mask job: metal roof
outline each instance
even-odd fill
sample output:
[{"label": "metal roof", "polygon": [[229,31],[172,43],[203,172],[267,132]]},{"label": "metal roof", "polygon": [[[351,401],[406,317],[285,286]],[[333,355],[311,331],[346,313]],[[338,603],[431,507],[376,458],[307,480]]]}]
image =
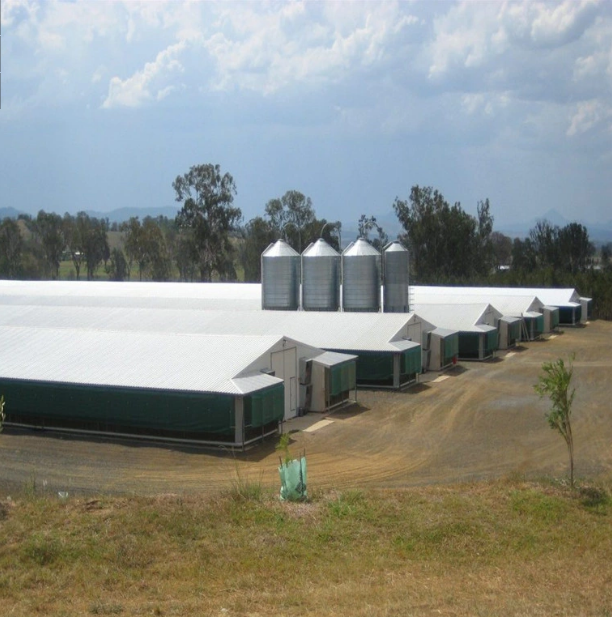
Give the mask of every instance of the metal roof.
[{"label": "metal roof", "polygon": [[368,241],[363,238],[358,238],[357,240],[349,244],[345,249],[342,254],[342,255],[346,257],[363,256],[380,256],[380,254]]},{"label": "metal roof", "polygon": [[235,309],[261,308],[261,285],[242,283],[168,283],[89,281],[12,281],[0,280],[0,304],[36,304],[59,305],[149,307],[170,308],[215,308],[224,309],[228,307]]},{"label": "metal roof", "polygon": [[357,359],[357,356],[353,355],[340,353],[336,352],[327,351],[313,359],[315,363],[330,367],[345,363],[346,362],[352,360]]},{"label": "metal roof", "polygon": [[387,253],[388,252],[397,252],[406,253],[408,252],[406,248],[398,241],[397,240],[391,242],[384,247],[383,252]]},{"label": "metal roof", "polygon": [[6,306],[0,305],[0,326],[26,326],[32,328],[74,328],[104,331],[142,331],[165,333],[233,335],[284,335],[320,349],[342,349],[358,351],[398,351],[398,345],[403,348],[408,325],[422,323],[425,331],[435,327],[415,313],[351,313],[295,311],[231,311],[175,309],[81,306],[40,306],[36,305]]},{"label": "metal roof", "polygon": [[262,374],[255,377],[252,365],[282,340],[282,336],[229,336],[133,331],[110,331],[68,328],[59,329],[0,326],[0,376],[4,378],[89,385],[235,394],[245,393],[283,382],[277,378]]},{"label": "metal roof", "polygon": [[431,332],[443,338],[450,336],[456,335],[459,331],[445,328],[436,328]]},{"label": "metal roof", "polygon": [[535,296],[545,304],[557,306],[566,305],[569,303],[579,303],[580,297],[577,291],[573,288],[562,288],[496,287],[471,287],[449,286],[411,286],[411,291],[419,289],[425,290],[430,293],[444,294],[481,295],[487,296],[487,301],[493,303],[494,296]]},{"label": "metal roof", "polygon": [[281,239],[278,239],[275,243],[271,244],[263,251],[262,256],[269,257],[299,257],[299,253],[296,252],[288,243]]},{"label": "metal roof", "polygon": [[437,303],[435,304],[415,304],[414,308],[416,312],[428,321],[439,327],[457,330],[463,332],[475,332],[479,331],[481,325],[486,325],[487,318],[500,319],[502,314],[489,304],[480,303],[478,304],[447,304]]},{"label": "metal roof", "polygon": [[312,243],[303,251],[302,256],[305,257],[340,257],[339,253],[324,240],[325,239],[319,238],[316,242]]}]

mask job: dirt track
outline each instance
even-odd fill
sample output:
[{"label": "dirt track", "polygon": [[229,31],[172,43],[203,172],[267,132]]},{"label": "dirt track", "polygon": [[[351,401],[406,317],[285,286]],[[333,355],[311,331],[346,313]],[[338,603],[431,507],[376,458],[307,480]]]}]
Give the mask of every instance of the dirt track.
[{"label": "dirt track", "polygon": [[[310,487],[398,487],[418,484],[466,481],[518,473],[530,476],[563,475],[568,467],[564,441],[548,427],[543,415],[548,403],[539,400],[532,389],[542,362],[576,353],[574,379],[577,389],[573,418],[577,477],[607,475],[612,469],[612,323],[597,321],[584,328],[570,329],[548,341],[530,343],[514,354],[488,363],[464,363],[448,374],[448,378],[432,382],[436,375],[427,375],[424,383],[403,393],[359,391],[359,405],[329,416],[333,423],[312,433],[294,432],[292,453],[306,449]],[[229,453],[128,442],[114,442],[8,429],[0,437],[0,493],[36,484],[37,490],[152,494],[206,491],[230,486],[238,478],[276,487],[278,456],[271,442],[235,458]],[[324,417],[314,414],[286,425],[290,431],[305,421],[316,422]]]}]

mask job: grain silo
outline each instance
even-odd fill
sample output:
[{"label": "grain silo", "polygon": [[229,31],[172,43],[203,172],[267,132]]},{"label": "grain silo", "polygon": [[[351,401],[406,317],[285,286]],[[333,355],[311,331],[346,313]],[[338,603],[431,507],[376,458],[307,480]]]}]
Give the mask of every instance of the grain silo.
[{"label": "grain silo", "polygon": [[383,252],[383,277],[384,299],[383,308],[384,312],[403,313],[409,312],[408,292],[409,284],[409,256],[408,252],[398,241],[394,241],[386,246]]},{"label": "grain silo", "polygon": [[340,255],[322,238],[307,247],[302,254],[302,309],[309,311],[338,311],[340,306]]},{"label": "grain silo", "polygon": [[300,255],[283,240],[279,239],[276,243],[270,245],[262,254],[261,260],[262,284],[262,309],[267,310],[295,310],[299,309],[300,289]]},{"label": "grain silo", "polygon": [[380,286],[381,254],[375,249],[362,237],[348,245],[342,254],[342,307],[345,312],[378,312],[380,308]]}]

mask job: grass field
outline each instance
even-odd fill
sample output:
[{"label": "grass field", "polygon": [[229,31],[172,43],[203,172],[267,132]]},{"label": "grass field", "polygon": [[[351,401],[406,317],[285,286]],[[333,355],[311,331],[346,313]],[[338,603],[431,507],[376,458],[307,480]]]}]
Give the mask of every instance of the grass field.
[{"label": "grass field", "polygon": [[237,481],[233,489],[205,495],[141,497],[60,497],[28,484],[21,494],[2,500],[0,528],[0,615],[315,615],[334,616],[485,615],[489,616],[612,615],[612,505],[606,485],[572,492],[562,484],[544,481],[535,483],[513,478],[466,485],[395,490],[315,492],[308,503],[283,503],[256,482]]}]

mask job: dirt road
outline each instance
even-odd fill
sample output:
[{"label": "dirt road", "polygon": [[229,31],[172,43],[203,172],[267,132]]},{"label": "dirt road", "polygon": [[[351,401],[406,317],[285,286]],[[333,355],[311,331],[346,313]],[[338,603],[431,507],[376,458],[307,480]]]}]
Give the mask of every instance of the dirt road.
[{"label": "dirt road", "polygon": [[[563,439],[549,428],[543,416],[548,402],[539,400],[533,390],[542,362],[575,354],[574,382],[577,388],[573,420],[577,477],[607,475],[612,469],[612,323],[597,321],[584,328],[568,329],[547,341],[530,343],[517,351],[487,363],[465,363],[445,375],[427,374],[423,383],[405,393],[360,391],[358,406],[326,416],[334,422],[312,433],[297,430],[324,418],[316,414],[287,423],[286,429],[292,431],[292,454],[306,450],[310,487],[398,487],[429,483],[447,483],[520,474],[531,476],[566,474],[567,455]],[[0,437],[0,494],[26,487],[49,491],[127,493],[149,494],[210,491],[231,486],[236,480],[261,482],[267,486],[277,486],[277,456],[272,441],[235,457],[227,452],[94,439],[7,429]]]}]

